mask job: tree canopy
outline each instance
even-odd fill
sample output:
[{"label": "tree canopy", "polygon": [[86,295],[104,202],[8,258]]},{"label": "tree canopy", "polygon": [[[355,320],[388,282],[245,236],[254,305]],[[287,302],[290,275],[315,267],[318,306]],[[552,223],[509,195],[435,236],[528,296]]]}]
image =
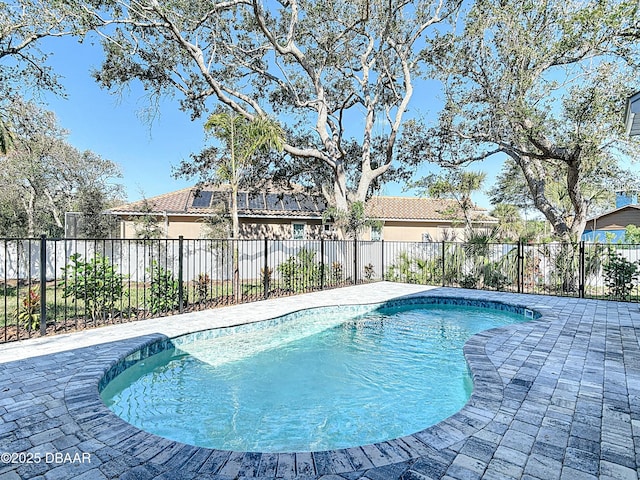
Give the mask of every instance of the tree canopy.
[{"label": "tree canopy", "polygon": [[[462,0],[418,0],[412,3],[393,0],[337,0],[325,1],[297,0],[240,0],[195,2],[184,0],[170,2],[117,0],[88,3],[78,2],[74,10],[81,13],[82,25],[99,30],[105,39],[103,43],[106,59],[95,77],[106,88],[119,89],[134,81],[141,81],[153,102],[167,95],[179,95],[183,109],[195,117],[212,110],[212,103],[223,104],[248,120],[267,114],[276,114],[295,135],[288,136],[284,149],[289,155],[319,164],[329,170],[331,182],[325,189],[336,208],[347,210],[349,202],[366,200],[372,183],[387,172],[396,158],[396,145],[414,89],[414,79],[419,74],[420,52],[428,35],[457,11]],[[348,148],[355,140],[357,149]],[[353,166],[355,174],[346,170]]]},{"label": "tree canopy", "polygon": [[256,164],[261,164],[256,157],[258,153],[267,153],[271,150],[282,150],[285,142],[285,134],[278,122],[271,118],[264,116],[256,116],[249,120],[233,111],[218,111],[209,117],[203,128],[224,145],[224,149],[209,147],[199,154],[193,156],[192,161],[183,161],[176,174],[188,177],[198,176],[200,185],[211,183],[217,184],[224,183],[229,184],[231,191],[231,205],[230,211],[232,222],[232,232],[234,239],[239,237],[239,228],[237,197],[240,186],[256,181],[254,176]]},{"label": "tree canopy", "polygon": [[21,0],[17,1],[0,2],[0,155],[12,148],[15,139],[13,135],[9,100],[16,95],[24,96],[27,90],[38,91],[45,90],[62,93],[63,89],[56,74],[47,63],[50,54],[42,51],[40,47],[42,39],[50,37],[59,37],[82,33],[78,28],[80,24],[72,20],[72,12],[50,2],[35,0]]},{"label": "tree canopy", "polygon": [[[618,157],[637,152],[637,143],[625,138],[622,118],[627,96],[638,88],[634,73],[640,59],[638,44],[639,11],[636,1],[594,1],[576,2],[517,0],[477,0],[467,14],[463,31],[456,35],[448,35],[448,43],[441,49],[425,51],[429,62],[437,66],[437,73],[444,83],[445,104],[436,126],[428,130],[419,149],[412,151],[413,155],[423,155],[443,165],[462,165],[501,153],[510,158],[503,179],[516,175],[522,181],[513,189],[516,196],[524,197],[545,216],[559,239],[574,240],[582,233],[592,202],[597,196],[592,183],[612,185],[619,176]],[[558,187],[565,202],[556,202]]]},{"label": "tree canopy", "polygon": [[1,235],[32,236],[43,234],[58,236],[64,234],[64,213],[82,208],[88,211],[98,198],[96,192],[100,192],[99,200],[105,207],[122,197],[121,187],[111,182],[121,175],[117,165],[90,151],[81,152],[66,142],[66,132],[59,126],[55,117],[51,112],[44,111],[34,104],[15,96],[9,105],[13,120],[14,146],[6,155],[0,157],[0,204],[6,207],[0,210],[0,224],[7,228]]}]

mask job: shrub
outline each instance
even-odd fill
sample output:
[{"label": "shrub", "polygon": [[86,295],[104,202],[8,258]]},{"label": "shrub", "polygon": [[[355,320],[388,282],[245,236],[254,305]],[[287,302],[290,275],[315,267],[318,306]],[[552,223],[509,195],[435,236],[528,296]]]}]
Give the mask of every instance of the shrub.
[{"label": "shrub", "polygon": [[462,288],[474,289],[477,288],[478,278],[475,276],[471,274],[465,274],[459,283]]},{"label": "shrub", "polygon": [[72,297],[74,302],[82,300],[85,306],[85,311],[94,321],[99,318],[106,318],[109,313],[113,314],[117,302],[121,300],[124,294],[123,281],[125,277],[117,272],[107,257],[97,254],[90,261],[83,261],[80,254],[75,254],[70,257],[70,262],[62,269],[66,283],[63,292],[63,297]]},{"label": "shrub", "polygon": [[638,272],[636,263],[629,261],[617,253],[609,251],[608,262],[603,265],[605,280],[605,284],[608,288],[608,296],[613,299],[618,299],[623,300],[628,299],[638,279]]},{"label": "shrub", "polygon": [[266,291],[269,291],[270,286],[272,278],[273,270],[272,268],[268,267],[262,267],[260,271],[260,273],[262,281],[262,285],[266,285]]},{"label": "shrub", "polygon": [[499,291],[503,291],[510,282],[508,276],[503,273],[504,265],[499,263],[488,263],[483,269],[483,282],[486,287],[494,288]]},{"label": "shrub", "polygon": [[148,270],[151,278],[150,291],[150,312],[155,315],[156,314],[170,311],[178,309],[179,305],[179,282],[174,277],[172,272],[164,267],[154,260],[151,266]]},{"label": "shrub", "polygon": [[285,288],[290,291],[300,292],[308,290],[319,285],[320,273],[320,265],[315,262],[315,252],[302,247],[297,253],[296,256],[292,256],[278,266],[278,271],[282,278]]},{"label": "shrub", "polygon": [[331,266],[331,271],[330,282],[333,284],[338,284],[342,283],[343,279],[343,267],[342,263],[338,262],[333,262]]},{"label": "shrub", "polygon": [[370,263],[364,266],[364,276],[367,281],[371,281],[375,273],[373,264]]},{"label": "shrub", "polygon": [[204,273],[200,273],[197,278],[195,287],[198,300],[201,301],[206,301],[209,296],[209,292],[210,278],[208,274]]},{"label": "shrub", "polygon": [[20,306],[14,311],[14,317],[18,323],[24,325],[29,330],[37,330],[40,325],[40,318],[41,298],[37,290],[33,289],[29,289],[28,293],[20,300]]}]

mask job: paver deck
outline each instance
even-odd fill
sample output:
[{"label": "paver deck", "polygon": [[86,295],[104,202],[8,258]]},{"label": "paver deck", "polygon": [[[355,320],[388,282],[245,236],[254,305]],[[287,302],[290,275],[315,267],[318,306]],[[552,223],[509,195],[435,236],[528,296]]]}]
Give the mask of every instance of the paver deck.
[{"label": "paver deck", "polygon": [[[327,480],[460,479],[637,479],[640,472],[640,306],[636,304],[396,284],[384,282],[101,328],[94,330],[0,345],[0,480],[19,479],[210,479],[227,480],[239,478]],[[181,444],[139,430],[112,414],[100,400],[97,385],[106,370],[125,354],[152,340],[212,328],[257,321],[316,306],[359,303],[374,303],[410,295],[452,296],[525,305],[544,314],[540,319],[478,334],[466,343],[465,354],[474,378],[474,392],[467,406],[443,422],[412,435],[374,445],[324,452],[279,454],[218,451]]]}]

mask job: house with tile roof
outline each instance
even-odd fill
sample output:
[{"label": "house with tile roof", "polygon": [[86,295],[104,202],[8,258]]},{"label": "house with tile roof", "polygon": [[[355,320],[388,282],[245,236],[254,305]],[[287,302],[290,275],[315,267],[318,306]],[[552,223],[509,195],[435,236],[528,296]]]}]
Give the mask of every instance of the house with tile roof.
[{"label": "house with tile roof", "polygon": [[[302,189],[282,191],[267,188],[262,191],[243,191],[238,193],[238,212],[241,239],[304,239],[337,238],[338,233],[331,223],[323,223],[323,214],[328,205],[323,196],[310,194]],[[219,218],[222,212],[228,212],[231,198],[230,189],[223,187],[205,187],[200,190],[192,187],[116,207],[108,212],[120,219],[119,234],[121,238],[136,238],[137,219],[143,216],[151,216],[158,225],[166,238],[200,238],[208,236],[207,219]],[[366,214],[378,224],[361,234],[362,240],[422,241],[461,240],[463,235],[462,213],[454,200],[376,196],[367,201]],[[473,224],[480,228],[494,226],[498,220],[490,217],[484,209],[478,208],[471,213]]]}]

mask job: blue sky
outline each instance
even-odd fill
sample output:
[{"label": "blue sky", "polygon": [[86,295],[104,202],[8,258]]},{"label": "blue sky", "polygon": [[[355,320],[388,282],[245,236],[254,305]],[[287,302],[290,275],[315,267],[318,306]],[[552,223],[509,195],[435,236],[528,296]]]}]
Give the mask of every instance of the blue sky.
[{"label": "blue sky", "polygon": [[[87,41],[82,45],[72,38],[57,38],[45,43],[42,50],[53,53],[48,62],[61,77],[61,82],[66,88],[66,98],[50,95],[45,96],[46,108],[56,113],[61,126],[71,132],[67,140],[79,150],[90,150],[118,164],[122,168],[123,178],[116,181],[124,185],[128,201],[134,201],[144,197],[150,197],[190,186],[196,181],[172,178],[172,169],[191,154],[200,151],[205,142],[202,118],[191,121],[188,114],[179,110],[177,99],[164,98],[159,116],[150,124],[141,118],[141,112],[149,105],[140,85],[132,85],[131,89],[122,96],[114,95],[100,88],[90,75],[90,70],[100,67],[102,56],[100,47]],[[417,88],[410,107],[415,111],[434,113],[430,89]],[[485,188],[489,188],[493,183],[502,163],[502,159],[496,158],[472,166],[472,170],[482,170],[488,173]],[[403,192],[404,184],[386,184],[382,194],[389,195],[411,196],[413,192]],[[491,209],[487,195],[478,194],[472,199],[481,206]],[[428,172],[432,167],[425,165],[419,173]]]}]

